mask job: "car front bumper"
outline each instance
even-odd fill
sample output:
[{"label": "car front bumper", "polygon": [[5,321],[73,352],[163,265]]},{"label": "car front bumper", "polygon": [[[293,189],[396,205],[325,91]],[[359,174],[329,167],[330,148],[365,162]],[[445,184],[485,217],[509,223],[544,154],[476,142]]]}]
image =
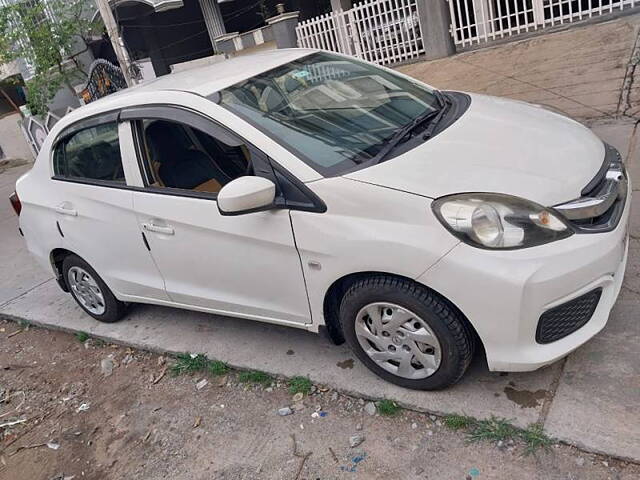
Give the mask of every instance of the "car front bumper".
[{"label": "car front bumper", "polygon": [[[586,342],[604,328],[621,287],[627,261],[631,189],[629,186],[624,213],[617,227],[610,232],[593,234],[576,234],[566,239],[533,248],[511,251],[492,251],[479,249],[462,243],[458,245],[420,277],[418,281],[440,293],[457,306],[473,325],[481,339],[486,352],[489,369],[493,371],[531,371],[554,362]],[[536,331],[540,317],[545,312],[598,288],[602,288],[602,294],[593,315],[585,325],[565,337],[546,344],[536,342]]]}]

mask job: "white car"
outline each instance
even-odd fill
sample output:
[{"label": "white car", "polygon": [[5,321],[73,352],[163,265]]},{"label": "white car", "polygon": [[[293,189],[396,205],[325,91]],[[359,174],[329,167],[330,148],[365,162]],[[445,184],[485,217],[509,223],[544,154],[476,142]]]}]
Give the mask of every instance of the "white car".
[{"label": "white car", "polygon": [[57,278],[60,285],[94,319],[111,323],[121,318],[130,303],[158,304],[239,317],[316,331],[325,328],[336,343],[346,340],[366,366],[381,377],[404,387],[429,390],[447,386],[461,379],[477,347],[483,346],[490,371],[529,371],[558,360],[602,330],[621,287],[627,256],[630,185],[620,155],[579,123],[537,106],[479,95],[440,91],[396,72],[344,56],[311,50],[291,49],[235,58],[203,69],[170,75],[97,101],[66,115],[51,131],[31,171],[18,180],[13,201],[29,249]]}]

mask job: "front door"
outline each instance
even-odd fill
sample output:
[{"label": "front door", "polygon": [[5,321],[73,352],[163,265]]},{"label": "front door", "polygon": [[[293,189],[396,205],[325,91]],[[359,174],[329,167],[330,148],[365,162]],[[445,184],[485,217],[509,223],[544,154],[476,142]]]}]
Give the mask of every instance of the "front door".
[{"label": "front door", "polygon": [[152,256],[163,275],[168,295],[177,304],[199,307],[215,312],[274,322],[310,323],[310,313],[304,279],[288,210],[277,210],[237,216],[222,216],[216,205],[217,192],[227,183],[240,176],[256,174],[255,159],[260,153],[217,125],[192,112],[165,107],[151,117],[132,118],[135,114],[128,115],[138,140],[145,189],[134,193],[134,205],[142,231],[148,240]]}]

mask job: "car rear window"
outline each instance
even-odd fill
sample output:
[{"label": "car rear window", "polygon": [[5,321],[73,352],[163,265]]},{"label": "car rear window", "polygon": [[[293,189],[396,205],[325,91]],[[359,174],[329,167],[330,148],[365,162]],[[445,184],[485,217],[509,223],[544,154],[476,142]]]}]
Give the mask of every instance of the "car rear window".
[{"label": "car rear window", "polygon": [[125,179],[121,156],[118,133],[118,125],[115,121],[86,128],[73,133],[58,143],[54,152],[53,164],[55,176],[83,180],[94,180],[125,184]]}]

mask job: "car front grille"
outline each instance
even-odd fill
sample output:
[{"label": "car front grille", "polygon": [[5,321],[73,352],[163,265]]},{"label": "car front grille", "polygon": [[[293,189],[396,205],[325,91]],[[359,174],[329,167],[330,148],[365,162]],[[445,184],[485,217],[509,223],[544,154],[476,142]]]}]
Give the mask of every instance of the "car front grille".
[{"label": "car front grille", "polygon": [[583,295],[551,309],[543,313],[539,320],[536,333],[536,341],[541,344],[547,344],[556,341],[569,335],[584,326],[592,317],[596,309],[602,294],[602,288],[598,288]]},{"label": "car front grille", "polygon": [[628,178],[622,159],[618,151],[612,146],[605,144],[605,157],[602,167],[598,173],[581,192],[581,198],[553,207],[565,217],[578,233],[597,233],[610,231],[616,228],[624,211],[628,188]]}]

